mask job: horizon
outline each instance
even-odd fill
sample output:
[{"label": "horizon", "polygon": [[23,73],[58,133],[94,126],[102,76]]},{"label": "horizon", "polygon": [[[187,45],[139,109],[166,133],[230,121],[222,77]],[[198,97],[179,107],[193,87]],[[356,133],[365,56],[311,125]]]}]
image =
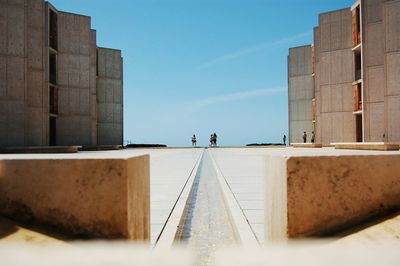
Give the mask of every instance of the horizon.
[{"label": "horizon", "polygon": [[114,1],[112,5],[107,0],[93,1],[75,1],[55,0],[50,2],[59,10],[87,15],[92,18],[92,28],[97,30],[98,46],[121,48],[124,61],[124,143],[155,143],[164,144],[170,147],[191,145],[191,135],[196,134],[199,146],[208,146],[210,133],[217,132],[219,146],[242,146],[252,143],[281,143],[284,134],[288,135],[287,76],[287,56],[289,47],[311,44],[313,40],[312,28],[317,25],[318,14],[351,6],[354,1],[343,0],[325,3],[315,0],[305,2],[296,0],[283,2],[266,0],[245,1],[241,0],[199,1],[160,0],[146,1]]}]

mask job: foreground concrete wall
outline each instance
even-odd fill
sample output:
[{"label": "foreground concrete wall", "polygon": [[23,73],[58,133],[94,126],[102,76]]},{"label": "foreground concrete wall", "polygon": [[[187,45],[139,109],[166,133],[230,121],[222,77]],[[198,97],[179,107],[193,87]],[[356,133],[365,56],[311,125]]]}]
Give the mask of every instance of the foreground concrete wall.
[{"label": "foreground concrete wall", "polygon": [[324,144],[328,144],[332,142],[351,142],[356,140],[356,134],[355,117],[353,113],[353,93],[352,84],[354,75],[352,47],[352,42],[351,13],[350,8],[322,14],[319,17],[319,26],[314,31],[314,35],[316,66],[316,79],[315,83],[317,114],[316,128],[317,134],[317,142]]},{"label": "foreground concrete wall", "polygon": [[123,145],[123,86],[122,82],[123,76],[123,64],[120,50],[117,50],[105,48],[98,48],[98,72],[97,83],[98,133],[98,145]]},{"label": "foreground concrete wall", "polygon": [[46,65],[45,56],[45,37],[44,33],[45,25],[44,15],[45,7],[43,0],[26,0],[24,1],[0,1],[0,122],[0,147],[10,146],[41,145],[47,145],[47,98],[48,94],[45,85],[45,69]]},{"label": "foreground concrete wall", "polygon": [[96,145],[93,131],[92,122],[91,104],[96,104],[91,101],[91,84],[95,84],[95,77],[92,70],[91,65],[95,59],[95,52],[92,43],[93,35],[90,28],[90,17],[67,13],[60,12],[58,18],[59,39],[58,58],[58,75],[59,97],[59,115],[57,119],[57,145]]},{"label": "foreground concrete wall", "polygon": [[309,156],[305,157],[297,156],[290,157],[282,156],[271,156],[267,162],[265,186],[265,231],[266,241],[293,238],[300,238],[328,234],[349,227],[373,216],[400,207],[400,155],[371,155],[365,156],[351,155],[349,156]]},{"label": "foreground concrete wall", "polygon": [[306,131],[309,136],[314,130],[312,119],[312,100],[314,97],[314,83],[312,75],[312,48],[310,44],[306,46],[297,47],[289,49],[288,64],[288,92],[289,100],[288,104],[289,110],[289,143],[303,142],[302,137],[304,131]]},{"label": "foreground concrete wall", "polygon": [[147,155],[125,159],[31,159],[0,160],[0,213],[20,221],[49,225],[62,230],[67,233],[79,236],[87,237],[140,240],[148,240],[150,235],[150,196],[149,173],[149,158]]}]

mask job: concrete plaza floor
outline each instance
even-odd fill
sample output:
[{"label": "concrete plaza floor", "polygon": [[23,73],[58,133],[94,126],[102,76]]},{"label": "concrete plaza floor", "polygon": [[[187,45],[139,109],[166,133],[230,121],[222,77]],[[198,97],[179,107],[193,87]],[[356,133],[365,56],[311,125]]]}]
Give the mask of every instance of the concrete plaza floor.
[{"label": "concrete plaza floor", "polygon": [[[298,155],[304,156],[331,155],[377,155],[381,154],[388,155],[394,154],[399,155],[400,151],[390,151],[386,152],[372,151],[338,150],[331,148],[311,149],[303,148],[213,148],[208,150],[226,181],[230,189],[249,223],[250,227],[261,245],[264,241],[264,196],[265,190],[264,183],[266,156],[273,155],[291,156]],[[203,154],[204,148],[188,149],[130,149],[118,151],[82,152],[75,154],[14,154],[0,155],[0,159],[24,159],[55,158],[126,158],[150,153],[151,227],[150,243],[154,245],[168,219],[171,212],[196,164]],[[378,223],[340,237],[345,241],[374,241],[382,239],[400,239],[400,217],[396,215]],[[17,240],[35,242],[59,242],[60,237],[38,231],[33,228],[26,228],[7,219],[0,219],[0,241]]]}]

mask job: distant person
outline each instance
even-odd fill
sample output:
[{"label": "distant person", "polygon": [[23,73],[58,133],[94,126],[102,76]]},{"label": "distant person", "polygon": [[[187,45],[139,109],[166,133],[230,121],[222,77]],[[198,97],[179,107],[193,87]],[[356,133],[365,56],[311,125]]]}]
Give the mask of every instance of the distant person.
[{"label": "distant person", "polygon": [[284,133],[283,138],[283,144],[286,145],[286,135]]},{"label": "distant person", "polygon": [[315,141],[315,135],[314,131],[312,131],[311,142],[312,143],[316,142]]},{"label": "distant person", "polygon": [[217,146],[217,134],[215,133],[213,134],[214,146]]},{"label": "distant person", "polygon": [[197,144],[197,140],[195,134],[193,134],[192,139],[192,146],[195,147],[196,147]]},{"label": "distant person", "polygon": [[212,133],[210,136],[210,147],[213,147],[214,141],[214,137]]},{"label": "distant person", "polygon": [[307,141],[307,134],[305,131],[303,134],[303,142],[306,143]]}]

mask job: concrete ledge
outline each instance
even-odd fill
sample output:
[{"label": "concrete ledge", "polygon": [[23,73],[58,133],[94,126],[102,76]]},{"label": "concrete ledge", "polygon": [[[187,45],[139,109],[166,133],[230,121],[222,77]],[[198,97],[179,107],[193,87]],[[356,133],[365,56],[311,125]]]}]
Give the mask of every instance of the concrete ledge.
[{"label": "concrete ledge", "polygon": [[289,144],[295,148],[322,148],[322,144],[310,143],[290,143],[292,144]]},{"label": "concrete ledge", "polygon": [[371,150],[388,151],[392,151],[399,150],[399,144],[388,143],[380,142],[360,143],[354,142],[356,143],[331,143],[335,148],[336,149],[343,149],[364,150]]},{"label": "concrete ledge", "polygon": [[0,150],[0,154],[26,154],[45,153],[76,153],[82,147],[78,146],[33,146],[31,147],[9,147]]},{"label": "concrete ledge", "polygon": [[18,221],[50,226],[63,232],[77,237],[143,240],[149,240],[150,214],[149,155],[136,157],[116,159],[20,159],[0,160],[0,213]]},{"label": "concrete ledge", "polygon": [[122,146],[120,145],[100,145],[96,146],[83,146],[79,148],[79,151],[101,151],[114,150],[118,150],[122,149]]},{"label": "concrete ledge", "polygon": [[400,155],[347,155],[345,156],[303,156],[296,157],[272,156],[268,158],[266,172],[265,233],[266,241],[326,235],[352,226],[374,216],[400,207]]}]

